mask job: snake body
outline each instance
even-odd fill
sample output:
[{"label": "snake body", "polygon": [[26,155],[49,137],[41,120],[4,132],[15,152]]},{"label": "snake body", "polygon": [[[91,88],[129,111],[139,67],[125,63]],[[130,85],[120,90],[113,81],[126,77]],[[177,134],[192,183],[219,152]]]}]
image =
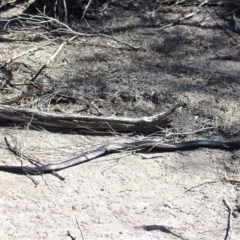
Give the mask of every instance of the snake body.
[{"label": "snake body", "polygon": [[122,151],[130,151],[153,152],[166,152],[183,151],[194,150],[200,148],[205,148],[218,149],[230,151],[236,149],[240,149],[240,141],[234,142],[226,142],[203,140],[192,141],[175,143],[164,143],[153,141],[139,141],[130,143],[116,144],[111,144],[103,146],[99,148],[86,153],[80,154],[82,155],[67,160],[62,162],[43,165],[37,166],[14,166],[0,165],[0,171],[2,171],[19,174],[40,175],[40,174],[51,173],[55,172],[71,167],[81,164],[100,157],[105,155],[114,153]]}]

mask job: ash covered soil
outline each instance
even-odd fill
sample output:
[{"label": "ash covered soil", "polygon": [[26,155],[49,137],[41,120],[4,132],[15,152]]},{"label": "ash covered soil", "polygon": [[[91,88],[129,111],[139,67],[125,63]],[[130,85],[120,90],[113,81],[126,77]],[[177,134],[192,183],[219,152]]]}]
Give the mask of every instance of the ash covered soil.
[{"label": "ash covered soil", "polygon": [[[172,123],[166,128],[159,128],[158,132],[147,134],[119,134],[114,131],[110,134],[83,134],[79,132],[47,129],[27,123],[27,124],[1,122],[0,133],[0,144],[1,165],[30,165],[20,156],[16,157],[6,147],[4,136],[23,154],[43,163],[65,160],[108,143],[127,142],[144,139],[156,139],[166,142],[172,142],[202,139],[231,141],[240,139],[240,102],[239,98],[240,92],[240,36],[233,17],[234,7],[206,4],[201,6],[192,3],[179,5],[150,3],[143,1],[111,1],[108,5],[89,8],[83,21],[74,17],[70,18],[68,26],[76,32],[85,33],[102,33],[120,40],[121,42],[102,36],[80,36],[70,42],[69,39],[75,34],[67,32],[63,25],[64,34],[56,22],[51,26],[39,22],[32,24],[27,4],[20,4],[14,7],[0,9],[0,81],[1,85],[0,98],[1,104],[50,112],[97,116],[137,117],[148,116],[165,111],[178,103],[184,103],[171,117]],[[58,172],[66,180],[62,181],[52,175],[34,177],[37,187],[29,177],[0,172],[0,239],[72,239],[118,239],[222,239],[226,236],[229,212],[224,200],[231,209],[231,238],[236,240],[240,238],[240,177],[240,151],[226,152],[218,150],[201,149],[196,151],[186,152],[137,154],[129,152],[122,152],[106,156],[84,164]],[[44,70],[34,79],[39,69],[48,61],[64,42],[66,43],[58,54]],[[148,225],[159,225],[158,229],[152,228],[146,230],[141,227]]]}]

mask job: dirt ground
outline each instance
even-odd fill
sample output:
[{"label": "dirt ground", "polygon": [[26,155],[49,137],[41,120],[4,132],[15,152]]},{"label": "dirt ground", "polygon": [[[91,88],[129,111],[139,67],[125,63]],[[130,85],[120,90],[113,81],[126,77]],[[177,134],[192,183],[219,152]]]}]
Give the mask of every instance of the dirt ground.
[{"label": "dirt ground", "polygon": [[[28,4],[20,4],[14,7],[0,9],[0,98],[1,104],[58,113],[74,113],[82,115],[132,117],[148,116],[165,111],[179,102],[185,104],[171,116],[172,122],[168,127],[151,134],[132,133],[128,134],[89,134],[71,130],[48,129],[28,123],[24,124],[1,121],[0,132],[0,141],[1,165],[21,165],[21,157],[15,157],[7,148],[4,140],[5,136],[24,154],[45,163],[61,161],[108,143],[129,142],[139,139],[157,139],[167,142],[174,142],[197,139],[240,141],[240,79],[240,38],[236,21],[232,18],[239,15],[233,6],[219,6],[215,4],[207,4],[200,6],[191,1],[178,5],[158,4],[162,1],[120,1],[111,1],[103,10],[89,8],[85,22],[75,18],[69,19],[69,25],[75,32],[88,33],[100,33],[117,38],[128,45],[103,36],[80,36],[72,41],[68,41],[75,34],[67,32],[65,26],[60,26],[65,30],[64,35],[56,21],[53,29],[48,25],[45,18],[34,23],[30,15],[17,16],[22,13],[28,14]],[[111,155],[59,172],[66,180],[62,181],[52,175],[33,177],[35,184],[29,177],[0,172],[0,239],[125,239],[170,239],[207,240],[230,239],[229,232],[232,240],[240,240],[240,177],[240,150],[229,152],[217,150],[202,149],[188,152],[136,154],[127,151]],[[51,64],[34,79],[39,68],[50,59],[62,43],[66,43]],[[139,50],[134,50],[131,46],[139,46]],[[22,164],[29,165],[25,159]]]}]

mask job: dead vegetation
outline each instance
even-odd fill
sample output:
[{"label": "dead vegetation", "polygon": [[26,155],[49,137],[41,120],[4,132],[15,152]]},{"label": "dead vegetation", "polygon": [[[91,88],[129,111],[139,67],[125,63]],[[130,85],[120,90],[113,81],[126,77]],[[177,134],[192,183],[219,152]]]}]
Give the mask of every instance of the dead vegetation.
[{"label": "dead vegetation", "polygon": [[[38,126],[42,120],[33,122],[42,114],[49,116],[74,116],[95,119],[100,117],[104,119],[113,118],[141,119],[145,116],[149,117],[166,111],[179,103],[184,104],[171,116],[172,122],[166,126],[157,126],[157,132],[148,136],[138,135],[132,138],[146,139],[156,137],[162,141],[178,141],[193,139],[239,140],[240,132],[240,103],[239,64],[240,54],[239,21],[240,17],[239,1],[198,0],[132,1],[90,1],[63,0],[45,1],[17,1],[0,1],[0,104],[1,134],[14,136],[20,152],[42,163],[63,160],[100,145],[111,142],[125,142],[128,135],[119,135],[111,125],[112,137],[75,135],[76,131],[71,128],[65,135],[53,133],[56,129],[44,129]],[[239,212],[239,157],[238,151],[229,154],[212,151],[203,150],[195,153],[176,153],[168,155],[134,155],[124,152],[114,159],[110,158],[69,171],[64,172],[65,186],[46,177],[53,189],[42,187],[29,198],[25,185],[29,183],[23,178],[16,187],[20,189],[19,198],[11,191],[0,187],[0,193],[7,198],[6,211],[1,215],[10,218],[12,236],[8,235],[8,239],[25,239],[28,235],[34,238],[36,233],[29,220],[28,231],[19,237],[19,230],[23,227],[18,220],[18,208],[10,206],[14,197],[19,200],[25,197],[27,202],[21,201],[20,210],[29,208],[27,219],[33,219],[34,224],[40,224],[42,218],[58,223],[57,227],[47,220],[38,234],[40,239],[48,238],[53,239],[63,234],[62,229],[73,237],[71,230],[65,229],[66,223],[73,222],[72,216],[75,214],[80,223],[75,226],[79,235],[79,228],[83,230],[83,236],[89,239],[135,239],[158,239],[166,236],[171,239],[181,236],[185,239],[230,239],[230,232],[234,240],[239,238],[238,218]],[[16,165],[2,139],[1,152],[6,164]],[[14,186],[19,176],[1,175],[7,186]],[[48,213],[33,217],[29,212],[36,212],[42,204]],[[152,226],[148,233],[143,233],[138,226]],[[55,198],[48,197],[60,192],[57,205]],[[71,213],[62,220],[61,212]],[[109,220],[114,216],[111,226],[112,236],[109,229]],[[40,198],[38,206],[35,201],[35,193]],[[16,122],[16,114],[22,123]],[[42,130],[40,132],[30,131],[30,129]],[[7,237],[0,232],[0,238]],[[133,225],[138,229],[133,233]],[[3,225],[3,229],[7,229],[8,225]],[[36,118],[35,113],[41,113]],[[1,110],[8,109],[8,113]],[[71,187],[67,187],[66,181]]]},{"label": "dead vegetation", "polygon": [[[81,1],[77,3],[61,1],[35,2],[30,1],[24,14],[13,16],[2,20],[2,41],[13,47],[18,43],[18,50],[11,53],[3,51],[1,65],[2,86],[1,103],[9,105],[37,109],[42,111],[75,113],[100,115],[135,116],[151,115],[170,107],[178,102],[184,102],[189,107],[186,111],[199,117],[197,126],[201,128],[208,120],[208,125],[227,134],[235,134],[238,128],[238,113],[234,110],[238,108],[237,102],[239,89],[238,82],[238,74],[236,58],[238,54],[238,41],[236,29],[236,18],[238,3],[232,1],[221,3],[217,1],[164,1],[147,3],[143,1],[118,2],[114,1]],[[81,19],[77,20],[72,9],[68,5],[78,8]],[[18,6],[18,1],[14,2],[9,7]],[[19,47],[18,41],[25,43]],[[30,11],[35,11],[37,15],[33,15]],[[220,104],[208,104],[216,101]],[[187,35],[191,30],[193,34]],[[233,104],[229,110],[229,104]]]}]

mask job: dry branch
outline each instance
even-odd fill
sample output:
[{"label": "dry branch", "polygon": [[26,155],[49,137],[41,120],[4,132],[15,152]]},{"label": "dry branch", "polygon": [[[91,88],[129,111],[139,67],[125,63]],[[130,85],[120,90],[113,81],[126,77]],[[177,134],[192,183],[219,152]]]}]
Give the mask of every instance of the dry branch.
[{"label": "dry branch", "polygon": [[90,5],[92,1],[93,0],[89,0],[87,4],[84,9],[81,19],[82,20],[83,20]]},{"label": "dry branch", "polygon": [[[32,158],[24,154],[22,154],[18,148],[18,147],[12,145],[7,138],[8,137],[4,137],[4,140],[8,150],[12,153],[18,158],[26,159],[27,160],[32,164],[36,166],[43,166],[43,164],[39,162],[39,161]],[[53,171],[52,174],[53,175],[57,177],[61,180],[65,180],[64,178],[57,173]],[[26,173],[26,176],[32,180],[35,185],[38,185],[38,182],[34,179],[30,175]],[[21,162],[22,164],[22,159]]]},{"label": "dry branch", "polygon": [[7,21],[5,25],[4,29],[6,29],[11,21],[17,20],[21,22],[23,22],[22,21],[31,25],[35,25],[39,26],[50,25],[52,26],[53,30],[50,31],[53,33],[64,34],[83,37],[99,37],[113,40],[114,41],[126,46],[134,50],[139,50],[141,46],[135,46],[123,41],[122,41],[115,37],[106,34],[95,32],[97,33],[84,33],[77,31],[73,29],[67,24],[56,19],[45,15],[39,11],[39,15],[22,14],[22,15]]},{"label": "dry branch", "polygon": [[1,68],[12,62],[17,59],[23,56],[27,55],[32,54],[32,53],[42,49],[44,47],[48,45],[52,44],[52,42],[50,42],[43,44],[43,45],[32,48],[26,51],[24,51],[15,56],[10,58],[2,65],[0,67]]},{"label": "dry branch", "polygon": [[226,207],[228,212],[228,215],[227,226],[225,235],[224,240],[230,239],[232,231],[231,220],[232,210],[228,203],[227,203],[225,199],[223,199],[223,203]]},{"label": "dry branch", "polygon": [[96,131],[100,131],[113,130],[117,132],[131,132],[135,131],[140,132],[155,131],[159,126],[164,127],[170,122],[169,116],[180,106],[180,103],[167,111],[150,117],[132,118],[106,117],[81,116],[73,114],[59,114],[36,111],[36,110],[25,109],[14,107],[0,105],[0,119],[15,122],[27,123],[36,124],[44,126],[61,128],[78,129],[84,129]]},{"label": "dry branch", "polygon": [[29,81],[30,82],[34,82],[44,69],[49,67],[51,63],[62,50],[65,45],[70,42],[76,39],[77,37],[78,36],[74,36],[72,37],[68,40],[62,43],[54,53],[48,60],[48,61],[41,66],[37,72]]}]

